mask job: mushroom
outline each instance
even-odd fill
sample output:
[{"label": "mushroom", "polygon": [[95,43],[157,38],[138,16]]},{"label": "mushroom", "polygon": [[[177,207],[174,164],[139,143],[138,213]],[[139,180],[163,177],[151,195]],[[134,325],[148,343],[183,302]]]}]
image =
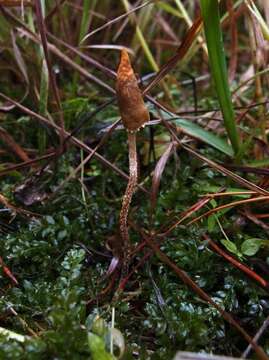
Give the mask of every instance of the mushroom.
[{"label": "mushroom", "polygon": [[127,51],[124,48],[121,52],[120,64],[119,64],[117,72],[116,91],[119,109],[123,124],[127,131],[129,151],[129,179],[123,199],[120,214],[120,233],[124,249],[124,269],[128,268],[130,257],[130,242],[127,222],[129,209],[134,192],[137,185],[138,173],[136,142],[136,132],[150,120],[149,113],[145,105],[144,100],[131,64]]}]

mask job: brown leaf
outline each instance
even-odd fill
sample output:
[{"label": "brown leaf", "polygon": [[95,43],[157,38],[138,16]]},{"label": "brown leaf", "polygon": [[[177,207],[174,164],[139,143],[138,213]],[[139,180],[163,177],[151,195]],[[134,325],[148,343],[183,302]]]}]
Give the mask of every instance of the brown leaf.
[{"label": "brown leaf", "polygon": [[164,170],[173,148],[173,143],[171,142],[157,163],[156,167],[155,168],[152,181],[151,200],[151,205],[152,211],[153,211],[156,205],[158,192],[159,191],[160,181]]},{"label": "brown leaf", "polygon": [[176,65],[180,60],[182,60],[193,43],[193,42],[195,38],[198,34],[202,26],[202,19],[200,15],[195,19],[195,20],[193,24],[185,36],[181,44],[177,50],[175,55],[168,60],[162,67],[158,72],[154,78],[152,79],[143,91],[143,94],[145,94],[164,78]]},{"label": "brown leaf", "polygon": [[14,55],[14,57],[22,74],[27,85],[29,85],[29,78],[27,72],[27,68],[20,50],[17,44],[16,43],[16,39],[14,33],[14,31],[11,31],[11,37],[13,49]]}]

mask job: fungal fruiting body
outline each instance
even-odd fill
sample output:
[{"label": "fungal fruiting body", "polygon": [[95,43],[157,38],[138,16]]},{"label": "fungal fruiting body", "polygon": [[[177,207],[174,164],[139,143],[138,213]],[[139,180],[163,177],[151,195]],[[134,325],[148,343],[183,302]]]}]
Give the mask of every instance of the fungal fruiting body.
[{"label": "fungal fruiting body", "polygon": [[130,61],[128,54],[126,50],[122,50],[120,62],[117,73],[117,78],[116,89],[119,108],[121,117],[124,125],[128,132],[135,132],[139,130],[145,123],[149,121],[149,114],[147,109],[144,103],[143,97],[133,70]]},{"label": "fungal fruiting body", "polygon": [[137,162],[136,139],[136,133],[145,123],[149,121],[149,113],[144,103],[143,97],[133,70],[130,61],[128,54],[126,50],[122,50],[120,62],[117,73],[116,91],[120,114],[124,125],[128,133],[129,159],[129,181],[123,198],[121,211],[120,214],[120,233],[124,249],[124,263],[128,266],[130,254],[130,245],[127,222],[129,209],[133,194],[137,184]]}]

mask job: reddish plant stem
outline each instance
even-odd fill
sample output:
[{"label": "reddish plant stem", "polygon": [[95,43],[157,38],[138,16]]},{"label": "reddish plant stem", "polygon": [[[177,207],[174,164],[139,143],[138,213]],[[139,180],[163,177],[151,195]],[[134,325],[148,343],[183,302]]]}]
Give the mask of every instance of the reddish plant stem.
[{"label": "reddish plant stem", "polygon": [[5,264],[1,256],[0,257],[0,267],[2,267],[3,271],[4,274],[11,279],[14,284],[17,285],[18,285],[18,281],[17,280],[10,270]]},{"label": "reddish plant stem", "polygon": [[216,243],[211,240],[207,234],[202,235],[207,242],[208,240],[209,247],[215,252],[221,256],[225,259],[235,267],[243,272],[249,277],[256,281],[260,285],[267,290],[269,290],[269,283],[256,273],[248,267],[240,262],[220,248]]}]

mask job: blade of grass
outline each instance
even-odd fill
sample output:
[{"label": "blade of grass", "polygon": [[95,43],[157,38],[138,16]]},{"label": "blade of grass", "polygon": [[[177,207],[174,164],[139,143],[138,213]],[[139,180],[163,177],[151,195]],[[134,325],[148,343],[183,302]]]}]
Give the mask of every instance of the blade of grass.
[{"label": "blade of grass", "polygon": [[181,44],[177,50],[175,55],[170,58],[162,67],[152,80],[149,83],[143,91],[143,94],[147,93],[148,91],[164,78],[164,76],[170,72],[176,65],[179,61],[183,59],[183,58],[189,50],[195,38],[198,34],[200,32],[201,26],[201,18],[199,15],[194,22],[192,26],[187,32]]},{"label": "blade of grass", "polygon": [[247,7],[256,19],[261,27],[263,34],[264,38],[267,40],[269,40],[269,28],[262,16],[255,4],[252,0],[246,0],[245,2]]},{"label": "blade of grass", "polygon": [[25,62],[21,53],[20,49],[16,43],[15,34],[14,36],[14,31],[11,31],[11,37],[12,45],[13,49],[14,57],[20,70],[20,71],[22,74],[26,84],[27,84],[27,88],[29,85],[29,79]]},{"label": "blade of grass", "polygon": [[218,0],[200,0],[201,11],[204,24],[204,28],[208,50],[209,56],[209,61],[221,109],[225,127],[235,153],[235,155],[238,153],[240,146],[238,131],[237,131],[234,111],[231,98],[231,94],[228,82],[228,77],[221,30],[220,25],[220,18]]},{"label": "blade of grass", "polygon": [[[182,0],[174,0],[175,3],[179,10],[182,15],[182,16],[189,28],[191,28],[193,24],[193,23],[184,5],[181,1]],[[201,36],[198,36],[197,38],[198,42],[202,47],[206,55],[208,55],[207,53],[207,49],[205,45]]]},{"label": "blade of grass", "polygon": [[[78,43],[81,44],[81,42],[87,33],[90,25],[91,17],[92,10],[95,8],[96,4],[96,0],[90,1],[92,0],[87,0],[83,1],[82,15],[80,27],[80,31],[79,36]],[[78,77],[79,73],[75,71],[73,79],[73,88],[76,89],[78,81]],[[79,66],[81,63],[80,58],[76,58],[75,61]]]},{"label": "blade of grass", "polygon": [[[105,89],[109,92],[114,94],[115,90],[107,84],[100,79],[93,75],[84,68],[79,65],[73,61],[71,57],[66,55],[62,52],[55,46],[50,43],[48,43],[48,47],[50,51],[51,52],[58,57],[65,63],[69,65],[83,76],[89,80],[99,85]],[[33,41],[39,44],[39,40],[34,34],[30,33],[26,28],[25,31],[21,29],[21,32],[27,37]],[[60,42],[77,54],[80,54],[81,57],[90,60],[90,58],[80,52],[75,50],[75,48],[71,47],[57,39],[59,43]],[[92,61],[93,65],[98,63],[93,60]],[[107,72],[109,72],[109,68],[106,68]],[[52,34],[51,37],[53,37]]]},{"label": "blade of grass", "polygon": [[[39,45],[37,48],[41,64],[41,76],[40,80],[39,101],[39,113],[42,115],[47,115],[48,98],[49,86],[49,76],[47,64],[46,62],[42,45]],[[37,138],[38,136],[38,142],[39,154],[41,154],[45,151],[47,140],[46,130],[42,126],[38,130]],[[27,14],[27,18],[31,31],[35,32],[34,20],[33,15],[32,9],[30,9]],[[41,0],[41,10],[44,17],[45,15],[46,8],[44,0]]]},{"label": "blade of grass", "polygon": [[196,124],[190,121],[183,119],[178,119],[180,120],[175,120],[176,125],[183,129],[183,131],[191,136],[196,138],[213,147],[225,154],[232,157],[233,153],[232,149],[228,143],[223,139],[211,132],[203,129],[203,128]]},{"label": "blade of grass", "polygon": [[[45,60],[43,57],[42,64],[41,76],[40,85],[40,90],[39,109],[39,113],[42,115],[46,116],[47,114],[48,97],[49,85],[49,77],[47,65]],[[44,151],[46,147],[47,138],[45,129],[42,127],[39,128],[38,137],[38,142],[39,152],[41,155]]]},{"label": "blade of grass", "polygon": [[[136,22],[134,15],[135,14],[129,14],[130,19],[132,23],[135,23],[135,27],[136,35],[144,52],[147,59],[151,66],[154,71],[158,71],[160,69],[159,68],[151,52],[147,42],[140,27]],[[122,0],[122,2],[127,13],[128,12],[130,11],[130,5],[128,1],[129,0]]]},{"label": "blade of grass", "polygon": [[[168,114],[161,110],[159,112],[164,120],[173,120],[176,126],[180,128],[184,133],[193,138],[195,138],[211,146],[225,154],[231,157],[234,155],[233,151],[230,145],[222,138],[212,132],[204,129],[197,124],[189,120],[184,119],[177,117],[175,113],[174,116]],[[154,115],[156,113],[153,111]]]},{"label": "blade of grass", "polygon": [[[44,5],[45,3],[40,0],[35,0],[35,6],[36,16],[38,28],[40,34],[41,42],[44,54],[44,58],[46,62],[47,67],[53,95],[57,105],[58,111],[60,118],[60,125],[62,129],[63,131],[64,129],[64,120],[61,105],[61,101],[55,77],[53,72],[52,65],[49,54],[48,44],[46,34],[46,28],[44,20]],[[63,133],[60,137],[61,146],[63,142]]]},{"label": "blade of grass", "polygon": [[181,12],[177,10],[172,6],[164,2],[159,2],[158,1],[157,6],[162,9],[168,13],[172,14],[172,15],[177,17],[181,19],[183,18],[183,16]]},{"label": "blade of grass", "polygon": [[123,19],[127,16],[136,11],[146,6],[152,2],[154,1],[152,0],[150,0],[138,6],[133,8],[127,12],[117,17],[106,22],[106,23],[99,27],[93,30],[84,37],[81,41],[82,44],[84,41],[98,32],[101,31],[119,21]]},{"label": "blade of grass", "polygon": [[81,24],[80,28],[79,43],[81,42],[81,41],[87,33],[89,28],[91,17],[91,10],[95,8],[97,0],[96,2],[96,0],[90,1],[92,0],[85,0],[83,3],[83,8]]},{"label": "blade of grass", "polygon": [[186,144],[185,145],[178,139],[177,135],[169,122],[165,121],[165,119],[163,119],[163,123],[164,125],[168,130],[174,139],[182,148],[186,150],[194,156],[207,164],[214,169],[229,177],[242,186],[244,186],[249,189],[255,191],[260,194],[264,195],[268,195],[269,193],[269,192],[262,188],[249,181],[230,171],[224,167],[217,163],[209,159],[201,154],[197,152]]}]

